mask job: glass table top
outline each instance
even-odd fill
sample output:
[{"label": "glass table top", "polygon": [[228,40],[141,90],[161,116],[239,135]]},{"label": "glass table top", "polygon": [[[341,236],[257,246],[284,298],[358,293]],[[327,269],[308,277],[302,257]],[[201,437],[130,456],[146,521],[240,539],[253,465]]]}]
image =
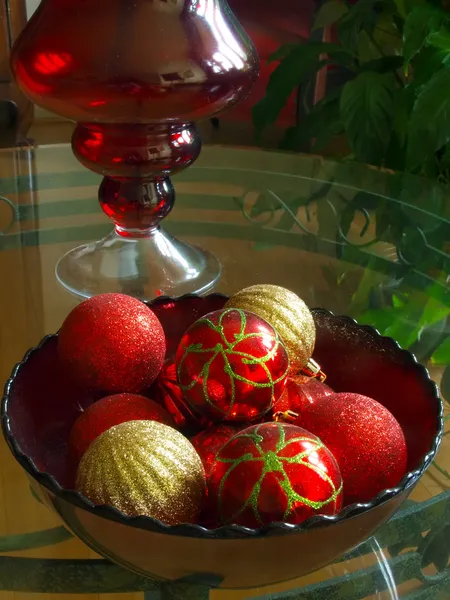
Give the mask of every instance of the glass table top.
[{"label": "glass table top", "polygon": [[[228,294],[254,283],[274,283],[294,290],[311,306],[322,306],[373,325],[415,353],[440,385],[442,397],[450,402],[450,193],[445,187],[409,176],[393,174],[346,162],[338,164],[316,157],[231,147],[205,147],[197,164],[173,179],[178,193],[175,208],[163,224],[170,233],[215,253],[222,265],[222,274],[215,290]],[[55,264],[64,253],[80,244],[107,236],[112,227],[95,200],[100,179],[77,163],[68,145],[0,151],[0,377],[5,382],[14,364],[47,333],[56,331],[78,299],[61,288],[55,278]],[[368,541],[332,565],[299,580],[264,589],[211,591],[210,597],[234,599],[284,595],[298,600],[379,598],[438,599],[450,598],[450,445],[445,435],[438,457],[398,513]],[[116,593],[123,593],[126,600],[157,596],[161,588],[102,559],[67,532],[31,494],[28,480],[1,440],[0,505],[0,600],[28,598],[31,591],[39,598],[98,598],[117,598]]]}]

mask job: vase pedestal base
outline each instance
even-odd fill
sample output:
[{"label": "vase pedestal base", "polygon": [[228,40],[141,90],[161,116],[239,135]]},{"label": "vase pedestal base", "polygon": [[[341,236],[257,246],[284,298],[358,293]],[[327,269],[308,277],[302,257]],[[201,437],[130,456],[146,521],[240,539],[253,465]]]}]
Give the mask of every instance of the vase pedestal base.
[{"label": "vase pedestal base", "polygon": [[208,252],[172,237],[160,228],[156,228],[144,236],[120,235],[115,230],[102,240],[81,246],[69,252],[60,259],[56,266],[56,276],[60,284],[71,293],[84,298],[103,293],[124,293],[146,301],[162,295],[168,295],[175,297],[190,293],[204,294],[210,291],[220,278],[221,266],[217,259]]}]

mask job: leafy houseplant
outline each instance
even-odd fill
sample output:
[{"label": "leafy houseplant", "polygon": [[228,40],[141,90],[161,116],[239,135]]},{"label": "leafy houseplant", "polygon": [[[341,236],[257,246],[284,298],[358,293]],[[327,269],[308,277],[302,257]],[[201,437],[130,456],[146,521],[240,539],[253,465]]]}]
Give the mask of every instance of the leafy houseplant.
[{"label": "leafy houseplant", "polygon": [[[299,117],[296,125],[285,131],[282,149],[319,152],[339,135],[350,153],[347,158],[395,172],[387,180],[386,199],[373,202],[370,183],[362,186],[350,201],[326,185],[309,197],[297,197],[286,203],[277,227],[289,231],[298,223],[298,211],[318,205],[319,232],[322,223],[330,223],[329,215],[321,221],[321,206],[330,205],[339,230],[337,242],[344,240],[357,214],[366,214],[366,225],[360,226],[362,238],[374,212],[376,226],[375,241],[386,243],[396,248],[402,273],[386,280],[366,261],[364,274],[357,270],[329,271],[324,274],[335,297],[343,296],[345,309],[360,322],[374,324],[383,334],[392,336],[404,347],[412,350],[421,361],[445,368],[441,386],[442,395],[450,402],[450,310],[448,245],[450,234],[448,193],[445,186],[429,185],[423,179],[413,178],[403,172],[424,176],[446,184],[450,183],[450,0],[328,0],[318,10],[313,28],[317,31],[332,26],[334,37],[333,43],[321,41],[283,45],[269,59],[279,62],[270,79],[265,96],[253,109],[253,122],[258,136],[275,121],[292,92],[310,89],[319,71],[326,69],[336,85],[328,85],[324,97],[315,104],[307,101],[308,94],[299,95]],[[336,181],[345,181],[348,162],[336,164]],[[414,277],[421,272],[429,281],[427,288],[415,285]],[[263,202],[260,210],[268,210]],[[426,302],[420,289],[426,292]]]},{"label": "leafy houseplant", "polygon": [[265,96],[253,109],[253,120],[258,136],[267,125],[274,123],[292,91],[309,86],[321,69],[339,70],[340,83],[327,91],[324,97],[315,105],[307,107],[297,124],[286,131],[282,145],[284,149],[297,150],[307,148],[319,153],[335,136],[344,135],[352,158],[358,161],[399,171],[407,171],[435,178],[445,183],[450,181],[450,15],[447,9],[448,0],[359,0],[355,3],[348,0],[328,0],[318,11],[314,26],[316,31],[332,25],[336,34],[336,43],[312,42],[284,45],[269,60],[281,60],[270,79]]}]

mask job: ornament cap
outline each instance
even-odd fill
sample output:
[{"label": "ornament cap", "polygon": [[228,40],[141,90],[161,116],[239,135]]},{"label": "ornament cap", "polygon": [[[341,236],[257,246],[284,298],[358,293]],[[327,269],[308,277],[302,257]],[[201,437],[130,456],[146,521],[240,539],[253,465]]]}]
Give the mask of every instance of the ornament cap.
[{"label": "ornament cap", "polygon": [[299,375],[319,380],[322,383],[326,382],[327,376],[323,370],[322,370],[320,365],[312,358],[310,358],[304,367],[300,370]]},{"label": "ornament cap", "polygon": [[294,424],[298,418],[299,414],[291,410],[288,410],[284,411],[278,411],[274,413],[273,418],[275,422],[286,423]]}]

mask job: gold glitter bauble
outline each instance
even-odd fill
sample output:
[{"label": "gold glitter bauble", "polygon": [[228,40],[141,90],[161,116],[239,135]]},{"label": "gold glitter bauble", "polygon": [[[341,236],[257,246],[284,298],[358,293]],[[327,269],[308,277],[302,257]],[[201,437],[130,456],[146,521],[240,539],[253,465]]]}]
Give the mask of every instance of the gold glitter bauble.
[{"label": "gold glitter bauble", "polygon": [[304,367],[311,357],[314,349],[316,334],[315,324],[311,313],[306,303],[294,293],[282,287],[268,284],[250,286],[234,294],[225,304],[225,308],[237,308],[253,312],[264,319],[275,328],[283,340],[288,352],[290,360],[290,372],[291,376],[295,375]]},{"label": "gold glitter bauble", "polygon": [[195,449],[188,439],[173,428],[155,421],[129,421],[110,428],[96,439],[85,453],[78,468],[76,483],[77,490],[97,505],[111,505],[129,516],[148,516],[170,525],[195,522],[206,490],[204,466]]}]

